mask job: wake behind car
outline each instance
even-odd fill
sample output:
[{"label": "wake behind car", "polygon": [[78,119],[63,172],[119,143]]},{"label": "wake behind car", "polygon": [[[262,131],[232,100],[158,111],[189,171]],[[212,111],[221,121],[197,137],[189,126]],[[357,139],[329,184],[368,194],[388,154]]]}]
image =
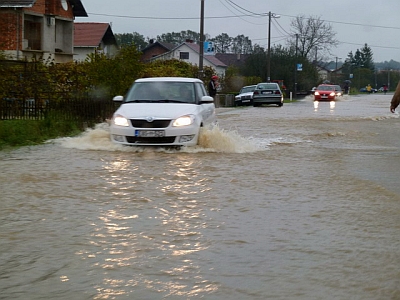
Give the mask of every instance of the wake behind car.
[{"label": "wake behind car", "polygon": [[122,103],[113,116],[110,126],[111,142],[124,145],[143,146],[195,146],[198,142],[200,128],[204,126],[214,124],[216,120],[215,107],[213,98],[208,95],[202,81],[194,78],[172,77],[160,77],[156,78],[143,78],[135,81],[125,97],[117,96],[112,99]]},{"label": "wake behind car", "polygon": [[251,86],[246,86],[242,87],[238,95],[235,96],[235,106],[250,105],[254,104],[253,103],[253,93],[256,87],[256,85],[249,85]]},{"label": "wake behind car", "polygon": [[254,89],[253,98],[253,105],[254,107],[259,106],[263,104],[275,104],[281,107],[283,104],[283,95],[281,90],[278,84],[273,82],[268,82],[266,83],[261,83],[257,84],[255,91]]},{"label": "wake behind car", "polygon": [[336,100],[336,96],[337,97],[335,85],[324,84],[320,84],[316,89],[314,93],[314,100],[317,101],[322,101],[327,100],[325,101],[332,100]]}]

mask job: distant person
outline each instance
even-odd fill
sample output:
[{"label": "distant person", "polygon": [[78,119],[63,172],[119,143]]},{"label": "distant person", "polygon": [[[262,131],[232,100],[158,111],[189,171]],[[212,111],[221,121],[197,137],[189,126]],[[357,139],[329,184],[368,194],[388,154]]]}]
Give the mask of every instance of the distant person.
[{"label": "distant person", "polygon": [[349,94],[349,85],[346,83],[344,87],[344,92],[345,94]]},{"label": "distant person", "polygon": [[372,88],[370,84],[368,84],[366,88],[367,92],[370,93],[372,92]]},{"label": "distant person", "polygon": [[387,85],[383,85],[383,91],[386,96],[387,90],[388,92],[388,89]]},{"label": "distant person", "polygon": [[396,88],[395,92],[391,101],[390,111],[393,113],[394,113],[396,109],[399,105],[400,101],[400,80]]},{"label": "distant person", "polygon": [[209,81],[208,87],[209,95],[214,98],[217,92],[218,85],[219,85],[217,81],[218,80],[218,76],[214,75],[211,78],[210,83]]}]

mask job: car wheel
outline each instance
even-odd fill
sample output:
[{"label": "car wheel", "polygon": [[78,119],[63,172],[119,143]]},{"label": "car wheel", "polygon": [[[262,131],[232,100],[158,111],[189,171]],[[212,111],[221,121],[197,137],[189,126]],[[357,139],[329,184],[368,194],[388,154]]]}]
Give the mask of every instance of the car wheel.
[{"label": "car wheel", "polygon": [[283,106],[283,102],[282,104],[281,102],[277,104],[279,106],[277,107],[282,107]]}]

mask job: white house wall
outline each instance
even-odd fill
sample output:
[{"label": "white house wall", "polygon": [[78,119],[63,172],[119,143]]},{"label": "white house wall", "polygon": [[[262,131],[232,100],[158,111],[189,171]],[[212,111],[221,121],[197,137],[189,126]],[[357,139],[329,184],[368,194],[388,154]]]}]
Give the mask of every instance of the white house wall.
[{"label": "white house wall", "polygon": [[[185,44],[184,44],[174,50],[158,56],[152,59],[153,60],[166,60],[175,59],[184,61],[189,63],[193,65],[199,65],[199,54],[191,48]],[[225,74],[225,68],[216,66],[210,62],[206,59],[206,55],[203,58],[203,66],[211,67],[215,69],[217,74],[220,76],[224,76]],[[180,53],[182,52],[188,52],[189,54],[189,59],[180,59]]]}]

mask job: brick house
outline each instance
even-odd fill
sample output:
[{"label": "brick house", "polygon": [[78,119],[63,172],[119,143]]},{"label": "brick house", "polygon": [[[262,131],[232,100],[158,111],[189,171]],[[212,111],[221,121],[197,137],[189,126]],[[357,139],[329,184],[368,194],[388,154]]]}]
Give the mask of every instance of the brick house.
[{"label": "brick house", "polygon": [[141,50],[142,54],[141,59],[141,61],[146,62],[150,61],[152,58],[160,55],[170,51],[174,48],[176,47],[176,45],[172,43],[158,42],[159,41],[150,40],[150,42],[148,46]]},{"label": "brick house", "polygon": [[118,45],[112,30],[110,24],[106,23],[98,23],[89,22],[85,23],[74,23],[74,54],[75,52],[74,60],[78,61],[82,61],[86,59],[88,54],[95,53],[104,53],[108,57],[113,57],[117,53],[118,49]]},{"label": "brick house", "polygon": [[73,60],[73,45],[74,21],[75,17],[86,17],[88,16],[80,0],[0,0],[0,50],[6,55],[16,60],[27,60],[43,58],[45,60],[51,59],[56,63],[68,62]]}]

